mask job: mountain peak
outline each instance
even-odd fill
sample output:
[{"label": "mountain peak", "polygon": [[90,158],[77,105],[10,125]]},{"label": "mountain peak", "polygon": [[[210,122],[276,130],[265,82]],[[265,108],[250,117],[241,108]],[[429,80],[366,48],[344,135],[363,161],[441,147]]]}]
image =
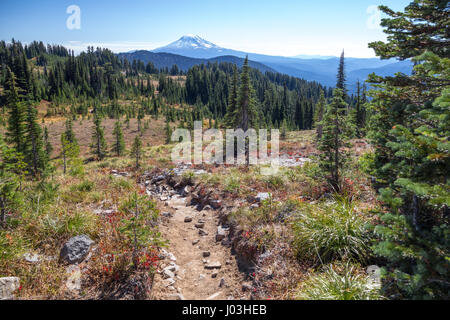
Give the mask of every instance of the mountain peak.
[{"label": "mountain peak", "polygon": [[176,41],[162,48],[157,49],[160,53],[162,50],[175,49],[188,49],[201,50],[220,49],[220,47],[204,39],[197,35],[188,34],[183,36]]}]

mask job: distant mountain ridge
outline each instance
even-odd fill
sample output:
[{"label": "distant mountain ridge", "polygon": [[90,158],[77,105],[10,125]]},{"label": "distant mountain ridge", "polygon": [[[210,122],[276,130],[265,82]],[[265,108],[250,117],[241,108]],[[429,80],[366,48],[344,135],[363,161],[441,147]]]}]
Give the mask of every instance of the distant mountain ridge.
[{"label": "distant mountain ridge", "polygon": [[[206,59],[188,57],[175,54],[161,52],[160,53],[142,50],[131,52],[118,54],[119,58],[126,59],[130,62],[134,60],[140,60],[146,64],[149,62],[153,63],[157,69],[166,68],[170,68],[174,65],[177,65],[179,69],[186,71],[196,65],[212,63],[219,63],[226,62],[235,64],[239,67],[242,67],[245,59],[234,56],[223,56]],[[249,66],[262,72],[262,73],[269,72],[276,72],[275,70],[263,64],[249,60]]]},{"label": "distant mountain ridge", "polygon": [[[177,59],[170,60],[184,65],[178,65],[182,69],[193,63],[202,63],[211,59],[222,60],[230,62],[230,55],[242,59],[248,56],[252,62],[251,66],[264,72],[264,70],[270,70],[311,81],[316,81],[326,86],[334,87],[336,82],[336,74],[339,62],[339,57],[312,56],[302,55],[294,57],[271,56],[246,52],[223,48],[196,35],[186,35],[164,47],[158,48],[152,51],[154,53],[164,53],[178,55]],[[362,81],[366,80],[368,75],[374,72],[381,75],[393,75],[398,72],[402,72],[407,74],[411,73],[413,65],[411,61],[383,60],[376,58],[346,58],[346,69],[347,83],[350,91],[354,92],[357,80]],[[142,50],[132,53],[128,53],[128,57],[142,57],[139,59],[145,62],[151,61],[150,54],[145,55]],[[189,60],[178,58],[181,56],[187,58],[203,60],[201,61]],[[159,65],[152,60],[157,67]],[[153,59],[157,60],[155,55]]]}]

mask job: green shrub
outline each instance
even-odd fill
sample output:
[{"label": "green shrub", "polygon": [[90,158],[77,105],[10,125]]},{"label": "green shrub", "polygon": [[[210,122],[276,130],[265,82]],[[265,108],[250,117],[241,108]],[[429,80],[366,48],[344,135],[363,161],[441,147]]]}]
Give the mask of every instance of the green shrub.
[{"label": "green shrub", "polygon": [[325,263],[338,259],[342,260],[355,259],[361,262],[365,260],[369,253],[369,247],[370,235],[366,227],[366,222],[354,209],[354,205],[351,200],[344,197],[340,197],[336,196],[335,201],[329,204],[305,204],[301,205],[300,209],[293,223],[293,227],[295,235],[294,246],[299,258],[315,262],[320,262]]},{"label": "green shrub", "polygon": [[296,298],[302,300],[379,300],[383,298],[379,293],[379,285],[375,282],[371,280],[368,276],[356,273],[354,267],[347,267],[341,272],[336,271],[336,266],[328,266],[325,272],[317,275],[313,275],[308,279],[302,283],[300,290],[297,294]]}]

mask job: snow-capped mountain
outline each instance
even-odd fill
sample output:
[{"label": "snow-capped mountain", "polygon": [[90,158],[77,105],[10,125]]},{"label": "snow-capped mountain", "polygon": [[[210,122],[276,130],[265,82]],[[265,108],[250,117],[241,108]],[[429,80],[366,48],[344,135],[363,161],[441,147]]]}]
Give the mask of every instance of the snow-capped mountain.
[{"label": "snow-capped mountain", "polygon": [[229,55],[232,50],[228,50],[220,47],[202,38],[197,35],[185,35],[176,41],[169,44],[169,45],[153,50],[153,52],[162,52],[176,54],[190,57],[201,58],[209,58],[226,55]]},{"label": "snow-capped mountain", "polygon": [[[248,56],[249,60],[263,65],[278,72],[305,79],[311,81],[316,81],[331,87],[335,85],[336,81],[336,73],[339,63],[339,57],[308,56],[302,55],[294,57],[271,56],[267,55],[246,52],[223,48],[196,35],[185,35],[178,40],[166,46],[153,50],[153,53],[165,53],[178,55],[191,58],[202,59],[210,59],[219,57],[230,56],[241,58]],[[411,73],[412,67],[411,61],[381,60],[377,58],[346,58],[346,63],[347,81],[349,89],[352,93],[355,90],[357,81],[363,81],[373,72],[384,75],[392,75],[398,72]]]}]

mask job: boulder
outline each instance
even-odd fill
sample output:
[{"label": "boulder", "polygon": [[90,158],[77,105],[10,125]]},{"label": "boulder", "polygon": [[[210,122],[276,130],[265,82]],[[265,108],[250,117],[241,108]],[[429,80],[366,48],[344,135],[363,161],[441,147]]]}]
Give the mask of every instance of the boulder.
[{"label": "boulder", "polygon": [[0,278],[0,300],[9,300],[14,298],[14,297],[13,293],[20,288],[20,279],[17,277],[2,277],[4,278]]},{"label": "boulder", "polygon": [[81,235],[72,238],[66,242],[60,252],[60,262],[65,262],[69,264],[73,264],[82,262],[88,254],[91,247],[94,242],[86,235]]}]

